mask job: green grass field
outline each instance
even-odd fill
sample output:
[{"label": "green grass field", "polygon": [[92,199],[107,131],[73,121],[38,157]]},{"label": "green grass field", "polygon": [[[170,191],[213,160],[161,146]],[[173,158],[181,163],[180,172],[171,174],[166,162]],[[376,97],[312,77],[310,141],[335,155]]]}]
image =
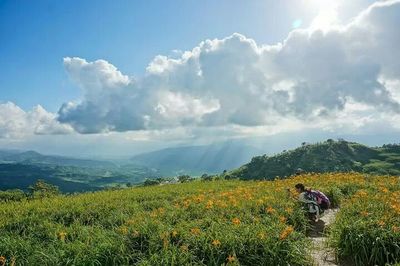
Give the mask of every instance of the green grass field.
[{"label": "green grass field", "polygon": [[298,203],[288,198],[286,189],[300,182],[324,192],[330,196],[335,206],[341,205],[338,218],[329,230],[331,243],[337,250],[339,257],[351,257],[359,266],[400,262],[400,190],[399,179],[392,177],[375,177],[367,178],[359,174],[310,174],[288,179],[272,181],[227,181],[193,182],[181,184],[147,187],[89,193],[72,196],[59,196],[47,199],[4,203],[0,204],[0,264],[11,265],[217,265],[225,264],[238,265],[312,265],[310,253],[310,241],[306,236],[308,222]]}]

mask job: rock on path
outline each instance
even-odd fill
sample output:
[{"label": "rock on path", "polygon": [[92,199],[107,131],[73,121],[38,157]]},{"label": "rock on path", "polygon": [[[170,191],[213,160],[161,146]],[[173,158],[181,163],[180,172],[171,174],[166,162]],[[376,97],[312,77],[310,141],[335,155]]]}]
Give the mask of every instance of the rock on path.
[{"label": "rock on path", "polygon": [[327,245],[327,238],[324,231],[325,227],[330,225],[335,219],[336,215],[338,211],[337,209],[332,209],[325,211],[324,215],[320,219],[320,220],[313,225],[313,229],[308,234],[312,241],[313,247],[311,255],[314,261],[314,266],[328,266],[339,265],[337,262],[334,250]]}]

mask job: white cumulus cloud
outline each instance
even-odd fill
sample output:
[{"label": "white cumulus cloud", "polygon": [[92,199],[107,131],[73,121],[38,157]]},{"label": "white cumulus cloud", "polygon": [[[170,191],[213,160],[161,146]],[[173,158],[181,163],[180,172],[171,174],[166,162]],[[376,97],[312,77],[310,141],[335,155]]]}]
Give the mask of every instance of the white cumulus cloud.
[{"label": "white cumulus cloud", "polygon": [[[92,62],[79,58],[64,58],[64,64],[68,74],[83,90],[83,98],[63,104],[58,113],[58,121],[72,126],[79,133],[96,133],[114,131],[155,130],[186,126],[208,127],[229,126],[256,127],[265,126],[279,128],[281,120],[312,125],[335,125],[334,121],[357,117],[356,126],[364,126],[373,120],[385,118],[387,123],[394,123],[389,117],[397,117],[400,112],[399,92],[400,68],[399,32],[397,27],[400,23],[400,0],[374,3],[347,24],[321,30],[314,28],[293,31],[282,43],[274,45],[262,45],[238,33],[223,39],[205,40],[190,51],[183,52],[177,57],[157,56],[147,67],[145,76],[134,79],[123,74],[113,65],[103,60]],[[355,107],[368,107],[368,111],[354,111]]]},{"label": "white cumulus cloud", "polygon": [[35,107],[30,111],[25,111],[10,101],[5,103],[0,103],[0,138],[12,138],[16,139],[25,137],[34,134],[67,134],[73,132],[73,129],[68,125],[62,124],[56,120],[56,114],[51,113],[46,111],[43,107],[39,105]]}]

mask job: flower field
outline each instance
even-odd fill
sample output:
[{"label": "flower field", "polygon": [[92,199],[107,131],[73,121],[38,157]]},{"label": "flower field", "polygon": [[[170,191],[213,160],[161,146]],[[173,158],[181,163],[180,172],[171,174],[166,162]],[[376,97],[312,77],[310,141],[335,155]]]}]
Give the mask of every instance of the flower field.
[{"label": "flower field", "polygon": [[344,200],[343,205],[331,230],[331,240],[334,247],[338,250],[338,254],[342,257],[352,257],[356,265],[384,265],[387,263],[393,263],[400,262],[400,179],[394,178],[377,178],[370,182],[367,182],[364,188],[356,192],[351,198]]},{"label": "flower field", "polygon": [[351,256],[359,266],[400,262],[400,201],[400,189],[399,180],[393,177],[365,177],[360,174],[309,174],[284,180],[268,181],[211,181],[136,188],[83,194],[72,196],[59,196],[47,199],[0,204],[0,265],[224,265],[313,265],[310,254],[311,242],[306,236],[306,230],[309,225],[299,204],[288,198],[286,189],[300,182],[324,192],[331,198],[334,206],[342,205],[336,222],[330,230],[331,243],[336,247],[340,257]]}]

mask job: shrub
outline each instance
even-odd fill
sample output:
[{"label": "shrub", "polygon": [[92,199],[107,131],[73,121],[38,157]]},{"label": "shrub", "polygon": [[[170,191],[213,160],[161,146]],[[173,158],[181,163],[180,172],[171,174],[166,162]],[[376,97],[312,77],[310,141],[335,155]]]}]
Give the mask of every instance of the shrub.
[{"label": "shrub", "polygon": [[27,195],[21,190],[17,189],[13,189],[13,190],[0,191],[0,201],[6,201],[4,202],[13,201],[20,201],[24,199],[26,199]]}]

